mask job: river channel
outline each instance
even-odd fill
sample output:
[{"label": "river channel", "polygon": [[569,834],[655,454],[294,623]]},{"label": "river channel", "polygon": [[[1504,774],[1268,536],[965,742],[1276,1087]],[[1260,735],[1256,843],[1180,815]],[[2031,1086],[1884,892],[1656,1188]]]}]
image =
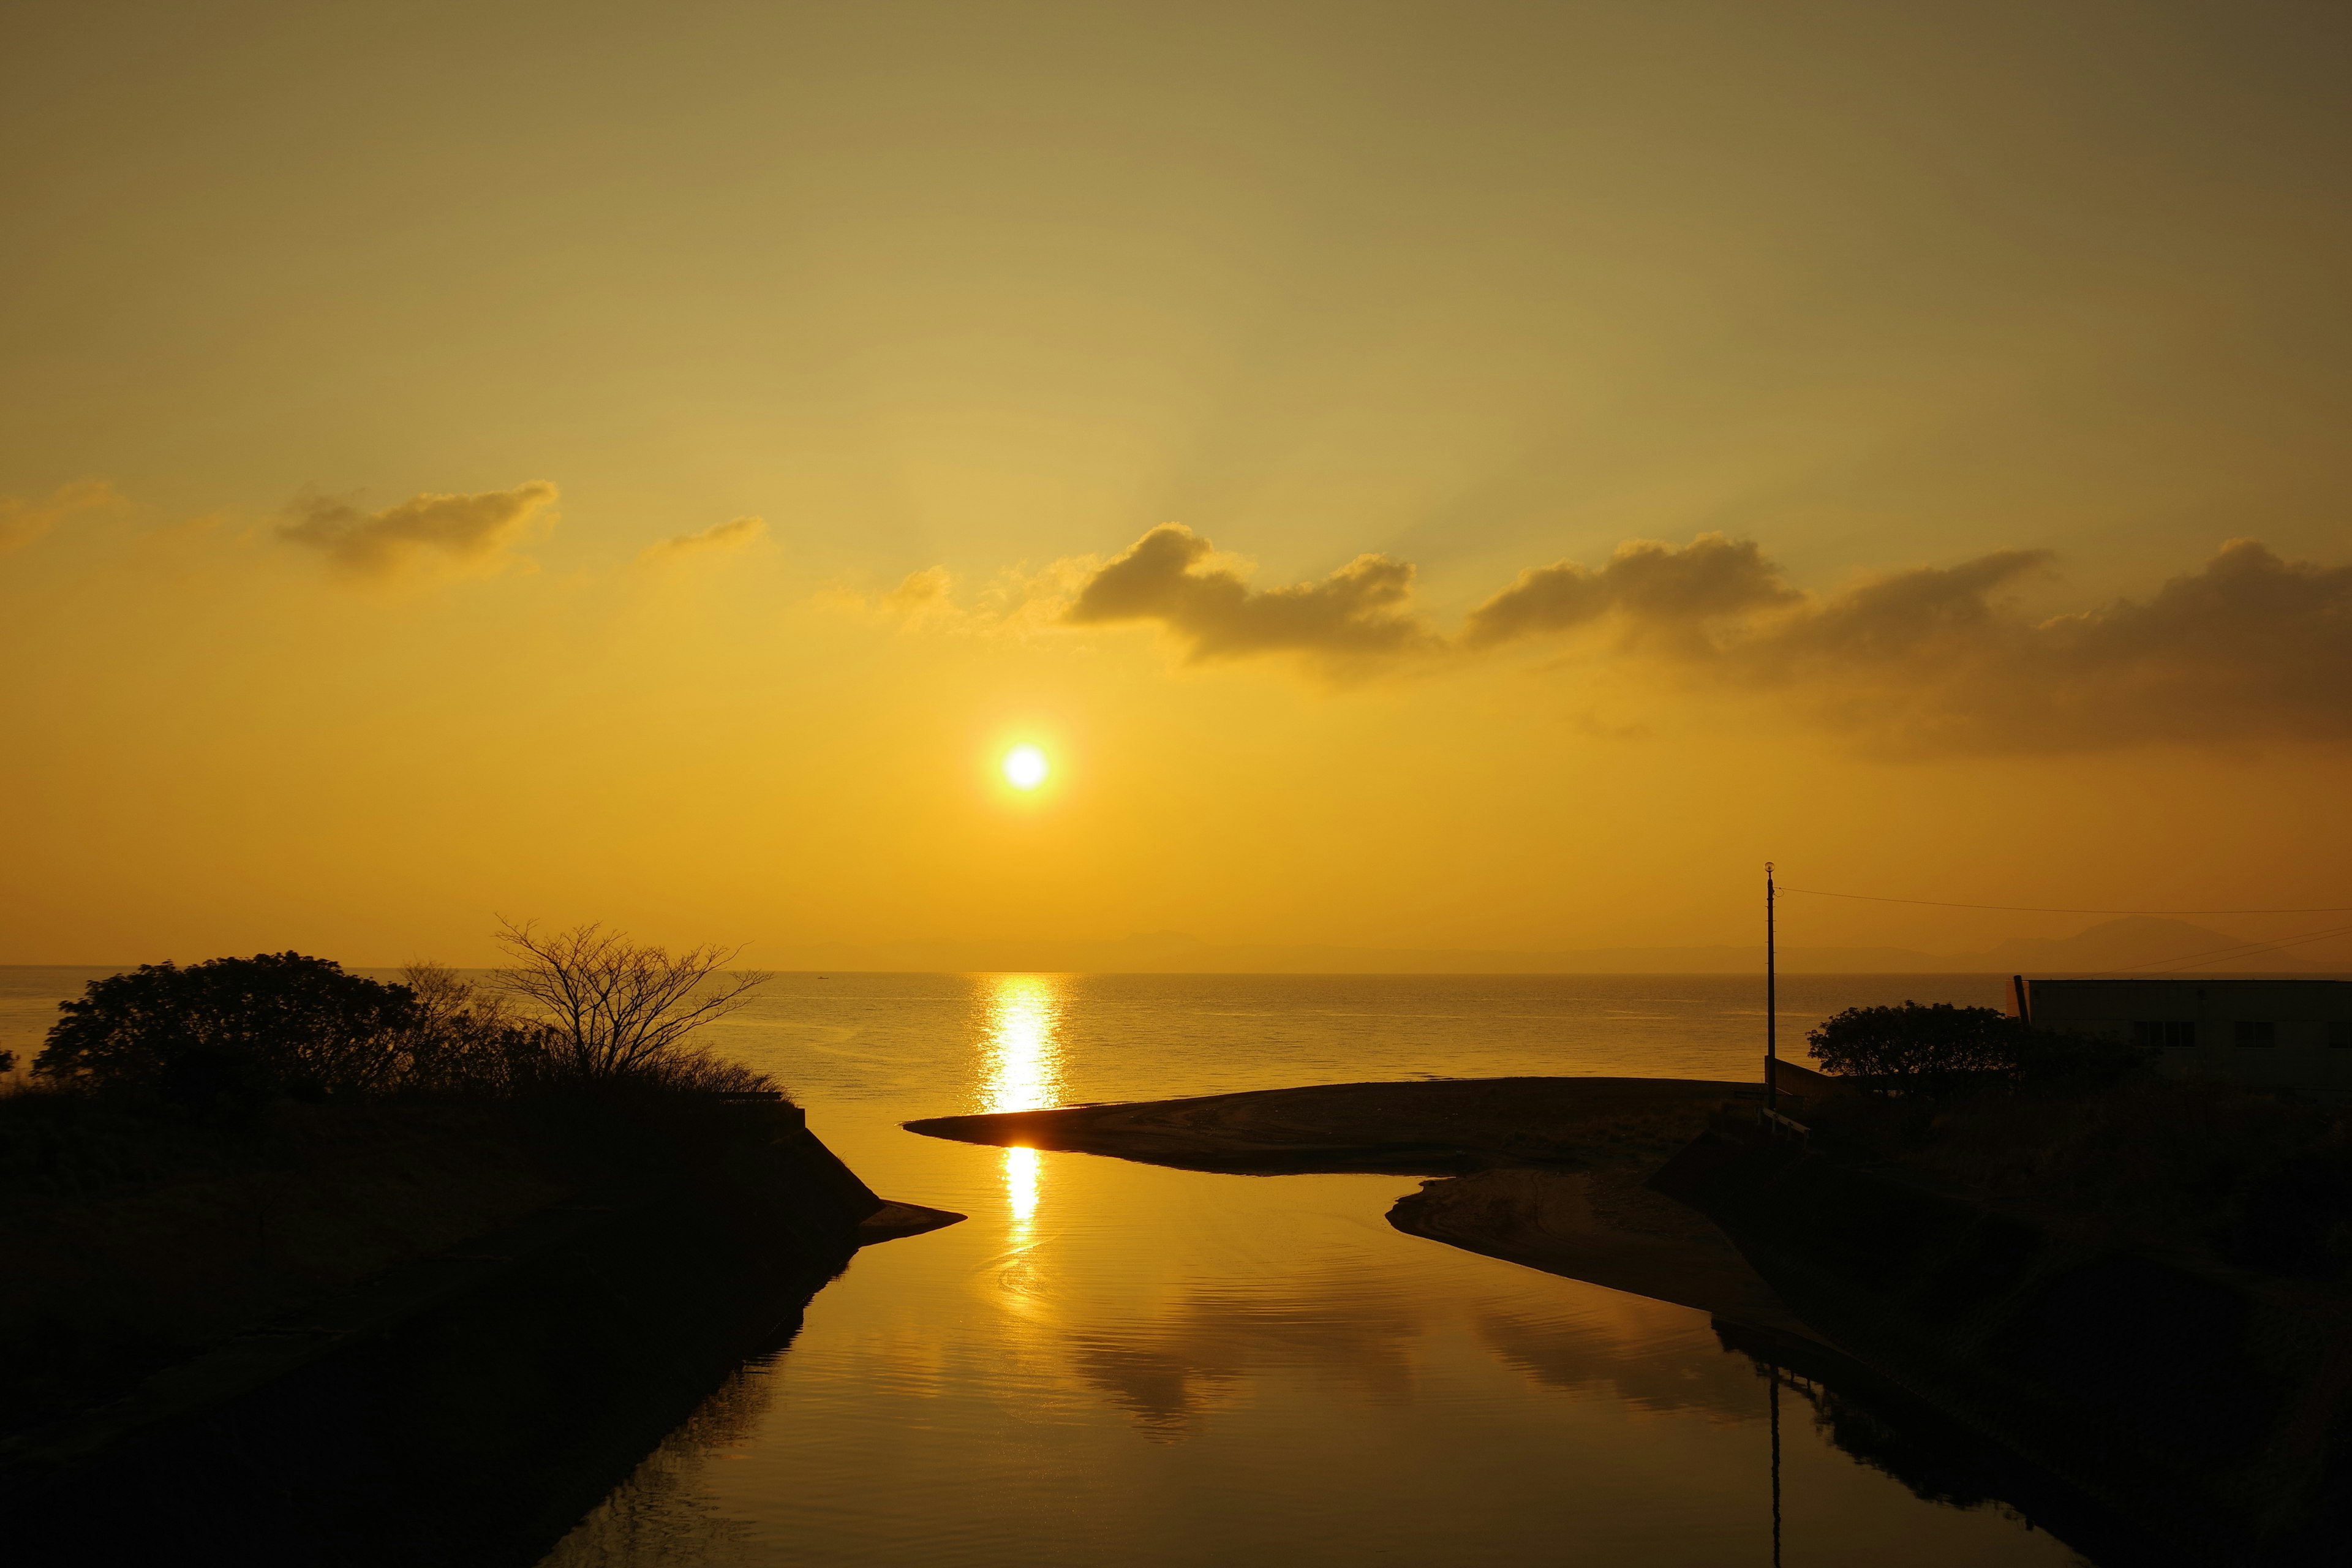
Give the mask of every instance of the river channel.
[{"label": "river channel", "polygon": [[[2033,1521],[1943,1468],[1855,1457],[1852,1409],[1835,1443],[1822,1391],[1725,1346],[1704,1314],[1470,1255],[1391,1230],[1382,1215],[1414,1182],[1385,1176],[1234,1177],[922,1139],[898,1128],[915,1116],[1365,1079],[1546,1073],[1751,1077],[1761,1028],[1759,986],[1740,977],[782,976],[713,1043],[783,1078],[823,1137],[885,1194],[967,1212],[962,1226],[867,1249],[814,1300],[789,1347],[740,1371],[546,1558],[546,1568],[719,1564],[1608,1563],[2024,1564],[2081,1561]],[[1904,998],[1991,1001],[1992,977],[1799,977],[1784,984],[1784,1039],[1837,1005]]]}]

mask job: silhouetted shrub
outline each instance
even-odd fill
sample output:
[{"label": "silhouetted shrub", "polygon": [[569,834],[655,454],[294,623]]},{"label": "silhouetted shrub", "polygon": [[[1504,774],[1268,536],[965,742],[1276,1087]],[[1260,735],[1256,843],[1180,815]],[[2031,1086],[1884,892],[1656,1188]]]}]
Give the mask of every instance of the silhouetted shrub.
[{"label": "silhouetted shrub", "polygon": [[483,991],[440,964],[412,964],[400,984],[347,973],[335,963],[293,952],[216,959],[182,968],[166,963],[89,983],[81,999],[64,1003],[35,1065],[36,1080],[47,1088],[89,1089],[200,1110],[252,1106],[286,1097],[299,1100],[374,1099],[396,1095],[481,1100],[586,1089],[702,1095],[779,1091],[762,1073],[716,1058],[687,1038],[697,1026],[732,1011],[764,976],[716,973],[725,951],[701,948],[676,956],[585,927],[548,940],[509,930],[520,963]]},{"label": "silhouetted shrub", "polygon": [[1994,1008],[1906,1002],[1898,1006],[1854,1006],[1833,1016],[1809,1033],[1810,1053],[1828,1072],[1871,1081],[1872,1087],[1899,1089],[1948,1085],[1969,1077],[2015,1074],[2027,1049],[2029,1030]]},{"label": "silhouetted shrub", "polygon": [[2150,1053],[2139,1046],[2034,1029],[1994,1008],[1906,1001],[1901,1006],[1855,1006],[1833,1016],[1809,1033],[1810,1052],[1828,1072],[1857,1079],[1862,1087],[1881,1092],[1940,1093],[1967,1089],[2024,1086],[2042,1092],[2078,1092],[2110,1084],[2144,1068]]},{"label": "silhouetted shrub", "polygon": [[207,961],[184,968],[166,963],[90,982],[80,1000],[66,1002],[35,1063],[35,1073],[54,1082],[150,1092],[174,1102],[201,1107],[286,1094],[300,1100],[383,1092],[396,1086],[404,1055],[398,1044],[420,1021],[413,990],[347,973],[333,962],[289,952]]},{"label": "silhouetted shrub", "polygon": [[416,1018],[400,1045],[404,1052],[398,1086],[405,1091],[443,1096],[508,1098],[556,1086],[566,1074],[551,1029],[517,1016],[500,995],[481,991],[444,965],[419,962],[405,970],[405,983],[417,999]]}]

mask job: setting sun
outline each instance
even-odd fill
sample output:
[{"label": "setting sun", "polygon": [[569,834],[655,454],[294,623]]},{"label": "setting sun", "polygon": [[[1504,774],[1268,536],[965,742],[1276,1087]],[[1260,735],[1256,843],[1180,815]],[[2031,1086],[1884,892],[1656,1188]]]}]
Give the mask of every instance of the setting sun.
[{"label": "setting sun", "polygon": [[1050,770],[1048,760],[1037,746],[1022,743],[1005,753],[1002,765],[1003,775],[1016,788],[1024,790],[1034,789],[1043,783]]}]

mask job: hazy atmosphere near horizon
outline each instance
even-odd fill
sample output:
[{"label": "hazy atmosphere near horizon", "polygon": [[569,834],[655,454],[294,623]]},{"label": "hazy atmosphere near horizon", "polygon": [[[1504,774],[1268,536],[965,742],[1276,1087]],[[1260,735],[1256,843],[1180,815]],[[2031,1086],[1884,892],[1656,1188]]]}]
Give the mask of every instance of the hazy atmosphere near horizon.
[{"label": "hazy atmosphere near horizon", "polygon": [[[1170,932],[1200,945],[1545,952],[1755,942],[1761,861],[1797,887],[1975,904],[2161,911],[2323,908],[2352,902],[2352,211],[2344,12],[2300,5],[12,5],[0,32],[0,332],[2,963],[114,963],[293,947],[362,964],[485,962],[492,914],[748,942],[747,963],[1053,953]],[[2079,931],[2092,917],[1791,900],[1784,941],[1954,953]],[[2198,916],[2230,938],[2301,936],[2320,919]],[[1000,764],[1024,743],[1048,767],[1024,789]]]}]

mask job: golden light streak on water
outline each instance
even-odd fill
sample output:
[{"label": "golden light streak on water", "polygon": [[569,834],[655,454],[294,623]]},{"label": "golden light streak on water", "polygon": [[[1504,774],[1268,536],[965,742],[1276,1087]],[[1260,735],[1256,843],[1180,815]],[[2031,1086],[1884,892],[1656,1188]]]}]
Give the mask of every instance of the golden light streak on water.
[{"label": "golden light streak on water", "polygon": [[[1062,1093],[1064,1054],[1060,1034],[1063,1003],[1058,976],[1034,974],[1005,974],[988,977],[984,995],[982,1067],[979,1097],[984,1111],[998,1112],[1039,1109],[1058,1103]],[[1014,1248],[1024,1247],[1034,1234],[1040,1193],[1041,1160],[1034,1149],[1008,1148],[1002,1151],[1002,1173]]]},{"label": "golden light streak on water", "polygon": [[1062,1009],[1058,976],[1030,974],[1008,974],[987,977],[991,987],[986,1005],[987,1037],[982,1085],[982,1109],[992,1113],[1045,1108],[1058,1102],[1062,1086],[1063,1051],[1059,1036]]},{"label": "golden light streak on water", "polygon": [[1040,1163],[1037,1152],[1034,1149],[1013,1147],[1003,1150],[1003,1181],[1009,1207],[1013,1216],[1015,1240],[1025,1239],[1033,1226],[1038,1201]]}]

